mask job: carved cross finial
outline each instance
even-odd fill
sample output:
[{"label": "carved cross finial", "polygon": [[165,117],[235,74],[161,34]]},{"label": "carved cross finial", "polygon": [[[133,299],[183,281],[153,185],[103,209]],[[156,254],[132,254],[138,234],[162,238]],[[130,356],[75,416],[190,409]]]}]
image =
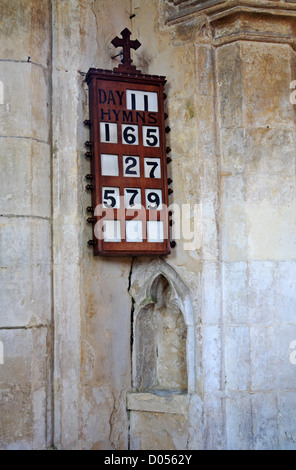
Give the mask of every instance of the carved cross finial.
[{"label": "carved cross finial", "polygon": [[114,47],[122,47],[123,49],[123,58],[122,63],[127,69],[132,68],[134,67],[130,65],[133,63],[132,62],[131,57],[131,49],[137,50],[141,45],[141,43],[137,40],[131,40],[130,37],[132,33],[126,28],[121,32],[122,38],[122,39],[115,37],[111,42]]}]

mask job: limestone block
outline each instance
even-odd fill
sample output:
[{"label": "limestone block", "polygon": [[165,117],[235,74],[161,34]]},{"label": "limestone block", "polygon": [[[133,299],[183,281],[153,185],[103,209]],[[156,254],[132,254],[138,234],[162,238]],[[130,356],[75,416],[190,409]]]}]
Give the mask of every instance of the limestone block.
[{"label": "limestone block", "polygon": [[181,98],[175,99],[170,105],[170,122],[172,131],[170,134],[170,146],[177,155],[187,159],[196,157],[196,119],[194,119],[196,114],[193,96],[182,96]]},{"label": "limestone block", "polygon": [[51,206],[50,199],[51,195],[50,172],[50,150],[48,145],[34,140],[10,138],[0,138],[0,211],[2,215],[30,215],[50,218],[51,212]]},{"label": "limestone block", "polygon": [[[88,331],[88,340],[95,352],[95,360],[93,374],[92,378],[100,382],[103,378],[112,382],[116,390],[123,388],[130,382],[130,314],[131,308],[130,297],[127,291],[128,285],[128,278],[130,270],[130,264],[123,260],[120,264],[115,260],[109,260],[95,259],[84,274],[84,308],[87,321],[86,323]],[[108,302],[102,302],[103,296],[107,296]],[[116,295],[114,295],[114,289],[116,285]]]},{"label": "limestone block", "polygon": [[197,84],[198,86],[197,93],[201,95],[214,96],[214,76],[213,72],[214,68],[213,59],[213,53],[212,49],[210,45],[204,45],[196,44],[196,64]]},{"label": "limestone block", "polygon": [[228,440],[228,450],[248,450],[252,448],[252,423],[251,400],[250,394],[238,392],[228,393],[228,396],[226,400],[226,412],[227,418],[226,429]]},{"label": "limestone block", "polygon": [[56,230],[55,235],[54,251],[55,261],[56,264],[61,264],[65,263],[70,264],[74,266],[78,264],[81,255],[79,247],[79,238],[78,236],[79,224],[73,224],[63,223],[63,220],[59,220],[59,225],[56,225],[56,229],[58,226],[60,230]]},{"label": "limestone block", "polygon": [[249,255],[251,259],[273,260],[294,259],[296,255],[296,231],[295,233],[296,219],[295,181],[294,177],[283,175],[265,175],[249,174],[246,178],[246,204],[245,209],[248,222],[248,241]]},{"label": "limestone block", "polygon": [[156,413],[140,412],[131,412],[130,428],[131,450],[170,450],[187,449],[188,423],[187,419],[182,415],[169,415]]},{"label": "limestone block", "polygon": [[253,435],[253,450],[279,450],[278,421],[278,406],[276,394],[272,393],[263,393],[261,394],[255,394],[251,396],[252,404]]},{"label": "limestone block", "polygon": [[202,272],[202,287],[201,285],[202,293],[202,320],[203,324],[218,324],[220,320],[220,301],[221,297],[220,286],[220,272],[218,263],[204,262]]},{"label": "limestone block", "polygon": [[295,396],[295,390],[291,391],[283,392],[278,393],[278,407],[279,411],[278,418],[280,449],[283,450],[296,450],[296,419]]},{"label": "limestone block", "polygon": [[79,68],[80,43],[79,29],[77,27],[79,23],[79,17],[80,11],[79,4],[79,0],[70,1],[64,2],[54,1],[53,6],[53,15],[54,23],[57,25],[54,31],[53,40],[54,61],[56,66],[59,70],[73,70]]},{"label": "limestone block", "polygon": [[15,136],[20,137],[31,137],[44,142],[48,142],[50,122],[48,81],[50,76],[42,67],[29,63],[5,62],[0,62],[0,79],[3,83],[4,91],[4,104],[0,106],[0,135],[11,137]]},{"label": "limestone block", "polygon": [[274,276],[275,267],[273,262],[256,262],[254,261],[249,263],[249,277],[248,281],[249,305],[249,320],[252,324],[263,323],[267,325],[275,322],[275,299]]},{"label": "limestone block", "polygon": [[225,450],[225,444],[223,417],[224,412],[223,409],[223,402],[222,397],[220,392],[215,392],[211,391],[211,392],[204,394],[204,406],[205,422],[204,426],[205,430],[204,432],[205,438],[204,437],[205,447],[206,450]]},{"label": "limestone block", "polygon": [[201,335],[203,339],[203,349],[202,356],[204,388],[205,392],[216,391],[220,389],[221,365],[221,349],[220,328],[216,326],[203,326],[201,329]]},{"label": "limestone block", "polygon": [[275,269],[275,281],[276,303],[276,317],[278,321],[283,322],[292,323],[296,324],[296,318],[295,314],[296,310],[296,262],[291,260],[292,261],[283,261],[278,263]]},{"label": "limestone block", "polygon": [[223,301],[224,319],[229,325],[234,324],[248,324],[248,301],[247,278],[247,263],[242,261],[241,262],[223,263],[223,286],[224,284],[223,293]]},{"label": "limestone block", "polygon": [[47,444],[47,428],[46,424],[47,404],[47,398],[50,392],[47,381],[47,332],[47,328],[32,329],[0,330],[0,339],[4,346],[4,364],[0,365],[1,371],[0,391],[1,399],[1,421],[0,446],[2,450],[24,450],[45,448]]},{"label": "limestone block", "polygon": [[[54,223],[58,226],[67,225],[71,226],[78,224],[78,220],[79,202],[78,193],[86,192],[85,188],[86,182],[84,175],[79,178],[79,166],[78,168],[80,154],[75,150],[55,151],[55,166],[54,170],[55,176],[53,187],[55,200],[53,217]],[[61,165],[63,168],[63,173],[59,171]]]},{"label": "limestone block", "polygon": [[204,161],[202,161],[205,166],[206,171],[202,172],[205,177],[208,172],[210,172],[210,176],[216,175],[216,169],[212,167],[213,162],[216,158],[215,141],[215,113],[213,97],[205,95],[199,95],[197,99],[196,105],[198,120],[197,124],[199,132],[198,137],[199,146],[198,151],[201,152]]},{"label": "limestone block", "polygon": [[2,291],[0,299],[1,323],[1,328],[10,327],[33,326],[42,324],[44,325],[49,323],[51,319],[51,269],[49,265],[40,265],[33,268],[26,266],[21,266],[17,268],[5,267],[0,267],[0,283],[2,287]]},{"label": "limestone block", "polygon": [[191,395],[190,399],[189,412],[189,428],[188,445],[188,449],[197,450],[204,450],[204,431],[205,433],[203,416],[204,410],[203,401],[199,395]]},{"label": "limestone block", "polygon": [[30,98],[31,104],[32,130],[32,137],[45,142],[49,142],[50,124],[50,87],[49,85],[50,75],[43,67],[32,66],[31,77],[31,94]]},{"label": "limestone block", "polygon": [[130,6],[128,0],[110,0],[104,4],[93,2],[86,2],[83,0],[78,0],[63,2],[56,0],[54,4],[53,16],[54,22],[57,26],[53,39],[54,60],[56,67],[60,70],[73,71],[82,70],[86,72],[89,67],[99,67],[113,69],[118,63],[110,57],[116,54],[116,50],[111,44],[111,40],[122,31],[125,27],[129,27]]},{"label": "limestone block", "polygon": [[209,260],[213,261],[218,259],[218,253],[219,249],[218,244],[217,219],[218,210],[217,205],[217,193],[218,177],[216,157],[216,143],[214,119],[214,105],[212,97],[202,95],[198,97],[197,102],[198,128],[198,174],[199,192],[198,197],[201,203],[202,217],[202,256],[204,260]]},{"label": "limestone block", "polygon": [[[80,118],[78,114],[79,101],[81,92],[79,79],[77,71],[68,72],[62,71],[54,71],[53,76],[53,85],[56,91],[53,96],[54,122],[55,152],[60,151],[73,151],[77,150],[77,137],[78,127],[83,127],[82,120],[79,126],[78,125]],[[68,164],[73,164],[71,158]]]},{"label": "limestone block", "polygon": [[245,155],[246,171],[251,172],[269,174],[286,174],[291,176],[295,174],[295,142],[293,132],[292,130],[283,128],[259,128],[255,129],[245,129]]},{"label": "limestone block", "polygon": [[252,391],[275,390],[290,390],[296,388],[296,384],[295,365],[291,364],[290,359],[290,343],[296,339],[296,325],[276,324],[272,326],[250,326],[250,333],[251,355],[252,381]]},{"label": "limestone block", "polygon": [[40,64],[47,67],[50,56],[50,2],[47,0],[22,0],[21,7],[19,0],[4,0],[1,2],[0,21],[2,25],[1,36],[0,57],[2,59],[26,61],[30,55],[32,62]]},{"label": "limestone block", "polygon": [[201,203],[202,225],[202,229],[201,238],[202,244],[201,248],[202,252],[202,258],[206,261],[217,261],[219,256],[219,235],[217,225],[217,209],[216,200],[212,200],[205,198]]},{"label": "limestone block", "polygon": [[244,102],[244,123],[246,126],[279,127],[284,126],[293,127],[293,107],[289,102],[289,87],[291,80],[290,51],[290,46],[288,45],[251,42],[243,42],[241,45],[241,58],[243,62]]},{"label": "limestone block", "polygon": [[129,393],[127,397],[127,410],[155,413],[162,413],[180,415],[187,415],[189,407],[189,395],[175,395],[168,392],[158,393],[155,390],[155,393]]},{"label": "limestone block", "polygon": [[15,267],[28,267],[38,265],[45,266],[50,265],[51,259],[51,238],[50,221],[38,218],[16,217],[1,217],[0,234],[0,265],[2,268]]},{"label": "limestone block", "polygon": [[222,217],[221,219],[222,241],[222,247],[223,259],[226,261],[240,261],[247,258],[248,254],[248,221],[245,213],[246,209],[245,200],[245,185],[244,178],[240,175],[232,176],[227,173],[225,174],[222,173],[221,178]]},{"label": "limestone block", "polygon": [[243,83],[243,75],[241,53],[241,47],[240,43],[233,43],[221,47],[217,49],[217,77],[219,108],[220,119],[222,128],[238,127],[243,128],[243,119],[242,108],[244,96]]},{"label": "limestone block", "polygon": [[[81,410],[81,418],[83,423],[82,430],[82,436],[83,448],[88,450],[93,449],[100,450],[106,450],[105,443],[106,436],[109,436],[111,432],[110,416],[112,415],[113,407],[113,399],[112,392],[109,386],[107,385],[99,387],[94,385],[93,387],[88,386],[84,387]],[[111,448],[110,443],[108,448]]]},{"label": "limestone block", "polygon": [[250,349],[249,330],[248,326],[230,326],[225,329],[225,365],[226,385],[228,390],[243,391],[250,389],[250,365],[249,361],[250,357]]},{"label": "limestone block", "polygon": [[76,265],[60,265],[54,264],[54,273],[55,323],[55,375],[54,379],[56,388],[54,417],[55,421],[55,443],[58,448],[71,449],[77,449],[79,431],[78,414],[79,399],[78,386],[80,379],[81,345],[80,327],[80,273]]},{"label": "limestone block", "polygon": [[236,128],[232,129],[222,129],[221,134],[221,149],[222,153],[221,158],[221,165],[223,170],[227,170],[235,172],[240,172],[244,170],[244,136],[245,132],[244,129]]}]

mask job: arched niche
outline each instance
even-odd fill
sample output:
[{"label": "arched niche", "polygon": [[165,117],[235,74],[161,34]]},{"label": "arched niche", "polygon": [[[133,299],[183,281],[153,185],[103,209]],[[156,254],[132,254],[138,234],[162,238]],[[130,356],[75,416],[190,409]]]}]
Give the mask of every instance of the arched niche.
[{"label": "arched niche", "polygon": [[133,387],[135,391],[158,393],[164,392],[177,393],[195,393],[195,347],[194,318],[191,300],[187,286],[173,268],[166,263],[162,263],[153,273],[140,291],[135,300],[133,332]]}]

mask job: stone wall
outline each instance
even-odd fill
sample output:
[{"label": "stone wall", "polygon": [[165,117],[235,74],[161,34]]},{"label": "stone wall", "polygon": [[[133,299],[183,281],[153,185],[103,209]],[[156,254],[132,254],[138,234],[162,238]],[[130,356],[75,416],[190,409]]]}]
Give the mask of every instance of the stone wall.
[{"label": "stone wall", "polygon": [[[296,395],[295,366],[290,361],[290,344],[296,337],[295,107],[289,102],[290,82],[295,79],[294,25],[296,2],[252,1],[106,0],[1,0],[0,80],[3,84],[3,97],[0,90],[1,207],[0,240],[1,305],[0,338],[4,348],[4,365],[0,360],[1,449],[44,448],[54,445],[60,449],[296,449],[295,405]],[[90,67],[111,69],[118,64],[111,41],[127,26],[143,46],[132,56],[141,72],[168,76],[166,110],[171,131],[168,138],[173,160],[168,169],[175,190],[170,202],[177,204],[199,204],[202,208],[202,243],[199,249],[184,250],[183,239],[177,241],[177,246],[167,258],[94,258],[87,244],[92,232],[86,221],[90,197],[85,188],[89,162],[84,157],[84,143],[90,136],[82,121],[88,118],[88,95],[84,77]],[[150,349],[154,374],[141,359],[147,345]],[[178,361],[182,374],[169,377],[170,363],[175,373]],[[151,341],[143,342],[146,327]],[[179,335],[172,331],[178,325]]]}]

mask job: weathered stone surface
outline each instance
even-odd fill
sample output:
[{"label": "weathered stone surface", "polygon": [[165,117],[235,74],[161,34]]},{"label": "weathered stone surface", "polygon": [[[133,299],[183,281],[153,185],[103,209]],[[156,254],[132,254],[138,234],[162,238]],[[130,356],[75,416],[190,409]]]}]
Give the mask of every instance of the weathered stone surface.
[{"label": "weathered stone surface", "polygon": [[295,175],[295,159],[294,152],[295,138],[291,129],[285,128],[261,128],[245,129],[244,154],[245,152],[245,170],[248,172],[260,173],[272,175]]},{"label": "weathered stone surface", "polygon": [[38,216],[44,218],[49,218],[51,214],[51,193],[50,170],[50,150],[48,145],[34,140],[28,139],[8,138],[0,138],[0,214],[5,215]]},{"label": "weathered stone surface", "polygon": [[8,2],[3,0],[0,11],[2,30],[0,53],[0,79],[2,86],[0,113],[1,174],[0,207],[0,279],[1,283],[0,318],[0,339],[4,347],[4,363],[1,367],[1,449],[43,449],[52,444],[51,361],[52,346],[51,340],[52,303],[51,274],[51,164],[49,139],[50,133],[50,71],[46,69],[50,64],[50,2],[46,0],[35,2],[29,0]]},{"label": "weathered stone surface", "polygon": [[1,383],[0,387],[1,407],[0,446],[2,450],[28,450],[34,448],[44,449],[48,444],[47,427],[47,391],[48,357],[47,353],[48,343],[48,333],[47,328],[31,328],[33,329],[5,330],[0,330],[0,339],[4,346],[4,363],[1,367]]},{"label": "weathered stone surface", "polygon": [[243,170],[245,162],[244,149],[244,137],[245,131],[241,128],[227,128],[222,130],[221,141],[221,147],[222,151],[221,160],[221,166],[223,170],[227,170],[235,172],[239,172]]},{"label": "weathered stone surface", "polygon": [[221,371],[221,363],[220,359],[221,355],[221,332],[219,326],[203,326],[201,330],[201,336],[203,339],[203,355],[202,362],[203,372],[204,388],[205,392],[215,391],[220,389]]},{"label": "weathered stone surface", "polygon": [[278,394],[278,427],[279,431],[278,435],[279,441],[279,448],[282,450],[295,450],[296,440],[296,429],[295,422],[296,424],[295,407],[295,395],[294,391],[288,391],[286,392],[282,392]]},{"label": "weathered stone surface", "polygon": [[24,217],[6,217],[2,216],[0,220],[0,244],[1,248],[0,253],[0,265],[2,268],[15,267],[13,268],[27,267],[39,265],[43,266],[50,265],[50,238],[51,234],[50,229],[50,223],[47,219]]},{"label": "weathered stone surface", "polygon": [[248,281],[249,303],[249,321],[253,324],[264,324],[266,325],[273,324],[275,320],[275,300],[274,277],[274,263],[270,262],[251,262],[248,267]]},{"label": "weathered stone surface", "polygon": [[246,195],[246,212],[248,224],[248,249],[250,258],[257,259],[270,260],[295,259],[296,253],[296,241],[295,226],[296,222],[295,197],[295,177],[280,175],[256,175],[247,176]]},{"label": "weathered stone surface", "polygon": [[188,432],[188,422],[183,415],[170,415],[154,413],[140,412],[131,412],[131,450],[168,450],[187,449],[186,436]]},{"label": "weathered stone surface", "polygon": [[240,261],[248,258],[248,220],[246,215],[245,192],[245,183],[244,178],[240,175],[233,176],[227,172],[227,173],[221,175],[221,198],[222,204],[225,209],[222,213],[221,221],[222,241],[222,254],[224,261]]},{"label": "weathered stone surface", "polygon": [[287,324],[276,324],[267,327],[263,325],[252,326],[250,330],[251,356],[252,378],[252,390],[257,391],[267,390],[272,391],[288,390],[295,389],[296,380],[295,373],[295,367],[290,361],[290,344],[296,337],[296,326]]},{"label": "weathered stone surface", "polygon": [[215,392],[211,391],[211,392],[204,394],[204,415],[205,413],[204,422],[204,433],[203,437],[204,447],[205,450],[222,450],[226,448],[225,436],[224,431],[225,412],[223,403],[223,399],[220,392]]},{"label": "weathered stone surface", "polygon": [[203,324],[210,324],[215,325],[219,323],[220,319],[220,304],[221,300],[220,281],[220,274],[219,263],[205,262],[203,263],[202,278],[202,295],[203,295],[201,308],[202,314],[202,320]]},{"label": "weathered stone surface", "polygon": [[30,266],[8,267],[0,267],[0,282],[2,289],[0,301],[1,323],[1,327],[5,328],[12,327],[45,325],[50,323],[51,319],[51,267],[48,265],[40,265],[33,270]]},{"label": "weathered stone surface", "polygon": [[172,395],[167,392],[159,393],[155,392],[154,394],[150,393],[132,393],[128,394],[127,401],[127,409],[134,411],[141,411],[157,413],[164,413],[182,415],[182,414],[187,415],[189,410],[189,403],[190,401],[188,395]]},{"label": "weathered stone surface", "polygon": [[3,83],[4,93],[4,103],[0,108],[0,135],[8,137],[17,137],[34,138],[43,142],[48,142],[49,136],[50,117],[49,106],[49,74],[43,67],[29,63],[25,63],[5,61],[0,61],[0,79]]},{"label": "weathered stone surface", "polygon": [[280,262],[276,265],[275,272],[275,281],[276,303],[276,317],[277,321],[285,323],[295,324],[296,322],[295,314],[296,296],[296,288],[295,283],[296,277],[295,273],[296,267],[296,263],[293,259],[293,261],[284,261]]},{"label": "weathered stone surface", "polygon": [[228,394],[226,401],[226,405],[227,423],[226,421],[227,430],[228,450],[245,450],[252,449],[253,440],[252,437],[252,423],[251,400],[250,394],[245,393],[233,392]]},{"label": "weathered stone surface", "polygon": [[[225,331],[225,381],[227,389],[233,391],[239,391],[249,390],[250,386],[251,373],[250,364],[250,343],[249,330],[248,326],[228,326]],[[239,374],[236,372],[239,368]]]},{"label": "weathered stone surface", "polygon": [[[241,44],[241,59],[243,63],[244,97],[244,105],[243,112],[245,126],[268,127],[293,126],[293,108],[289,103],[289,95],[288,91],[291,80],[291,69],[288,45],[265,44],[264,46],[253,42]],[[244,83],[247,78],[248,83]],[[253,86],[249,86],[250,82]]]},{"label": "weathered stone surface", "polygon": [[244,324],[248,324],[248,294],[247,275],[248,277],[247,268],[247,263],[244,261],[240,262],[223,263],[223,282],[224,286],[223,295],[223,303],[224,319],[227,325]]},{"label": "weathered stone surface", "polygon": [[32,62],[40,64],[46,67],[49,65],[50,55],[50,28],[51,24],[50,9],[50,2],[47,0],[40,0],[33,2],[30,0],[22,0],[21,6],[19,0],[5,0],[1,1],[0,20],[2,24],[0,54],[1,59],[20,61],[27,61],[29,56]]},{"label": "weathered stone surface", "polygon": [[252,395],[252,408],[253,430],[253,450],[260,450],[279,449],[278,423],[277,402],[276,394],[272,393],[264,393],[262,394],[256,394]]},{"label": "weathered stone surface", "polygon": [[241,55],[241,43],[234,43],[223,46],[217,50],[217,74],[219,100],[219,109],[222,128],[230,128],[232,127],[241,128],[243,124],[243,109],[242,105],[244,100],[243,77],[243,67]]}]

